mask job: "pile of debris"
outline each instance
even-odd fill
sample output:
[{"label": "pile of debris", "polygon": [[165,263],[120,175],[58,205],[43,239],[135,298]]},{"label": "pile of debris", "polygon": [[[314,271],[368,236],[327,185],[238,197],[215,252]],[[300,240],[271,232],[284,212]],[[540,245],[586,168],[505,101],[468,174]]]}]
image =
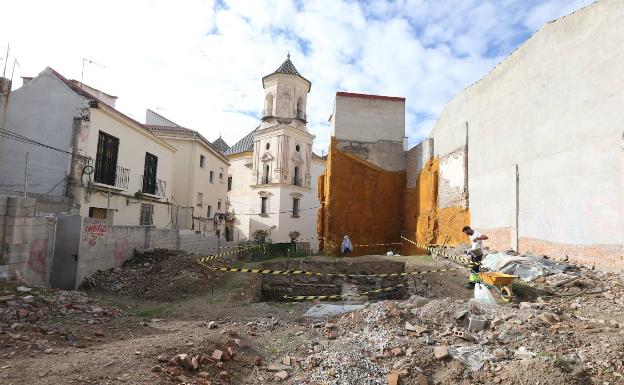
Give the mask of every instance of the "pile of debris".
[{"label": "pile of debris", "polygon": [[192,294],[206,291],[210,286],[209,274],[196,263],[197,256],[181,251],[173,251],[160,249],[144,253],[139,253],[125,262],[123,266],[97,272],[83,282],[80,288],[87,291],[92,290],[112,293],[125,296],[151,300],[172,301]]},{"label": "pile of debris", "polygon": [[[92,342],[103,339],[107,333],[103,332],[111,321],[123,319],[123,312],[118,308],[107,306],[101,306],[90,299],[82,292],[54,290],[28,287],[19,282],[14,281],[0,283],[0,338],[3,348],[26,348],[34,353],[52,353],[55,347],[63,347],[74,346],[80,348],[86,347]],[[5,358],[11,358],[16,354],[14,349],[1,355]]]},{"label": "pile of debris", "polygon": [[538,285],[551,294],[547,297],[538,297],[535,301],[496,307],[476,300],[430,299],[415,296],[406,301],[385,301],[368,304],[360,310],[331,318],[316,335],[306,357],[300,357],[301,370],[292,369],[294,384],[337,384],[356,383],[379,384],[511,383],[583,384],[593,381],[597,383],[624,383],[624,360],[621,355],[624,345],[624,281],[620,275],[582,270],[577,278],[554,276],[542,280]]}]

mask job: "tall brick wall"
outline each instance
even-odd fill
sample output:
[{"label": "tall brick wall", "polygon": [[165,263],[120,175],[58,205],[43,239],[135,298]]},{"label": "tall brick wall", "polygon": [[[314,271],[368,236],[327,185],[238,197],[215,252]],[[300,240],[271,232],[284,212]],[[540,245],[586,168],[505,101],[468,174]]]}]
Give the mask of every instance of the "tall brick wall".
[{"label": "tall brick wall", "polygon": [[[325,236],[324,249],[328,254],[340,255],[340,245],[345,234],[349,235],[353,244],[365,244],[399,242],[403,223],[402,211],[403,207],[403,200],[400,193],[405,188],[405,171],[386,171],[353,155],[338,149],[334,138],[332,138],[325,177],[323,188],[320,195],[324,197],[320,223],[323,225],[321,236]],[[383,252],[385,248],[356,247],[352,256]]]}]

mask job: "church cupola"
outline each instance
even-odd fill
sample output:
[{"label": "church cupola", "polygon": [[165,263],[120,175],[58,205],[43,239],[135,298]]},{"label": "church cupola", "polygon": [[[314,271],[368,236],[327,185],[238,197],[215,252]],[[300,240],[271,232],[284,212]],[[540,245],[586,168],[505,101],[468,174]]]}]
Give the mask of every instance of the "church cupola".
[{"label": "church cupola", "polygon": [[306,112],[307,96],[311,87],[311,82],[306,79],[299,73],[290,59],[289,53],[286,60],[279,66],[277,70],[262,79],[263,87],[265,91],[264,109],[262,115],[263,121],[267,123],[271,121],[280,122],[286,120],[291,120],[296,119],[305,124],[307,120]]}]

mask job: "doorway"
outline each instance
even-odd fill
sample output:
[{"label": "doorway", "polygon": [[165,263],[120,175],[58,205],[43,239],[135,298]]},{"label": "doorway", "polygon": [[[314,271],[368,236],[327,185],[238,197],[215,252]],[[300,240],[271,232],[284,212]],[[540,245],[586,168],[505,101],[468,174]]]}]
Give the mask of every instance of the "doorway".
[{"label": "doorway", "polygon": [[82,219],[80,215],[70,215],[66,216],[58,216],[56,224],[52,271],[51,272],[50,283],[52,287],[67,290],[75,290],[77,284],[76,280],[77,272]]}]

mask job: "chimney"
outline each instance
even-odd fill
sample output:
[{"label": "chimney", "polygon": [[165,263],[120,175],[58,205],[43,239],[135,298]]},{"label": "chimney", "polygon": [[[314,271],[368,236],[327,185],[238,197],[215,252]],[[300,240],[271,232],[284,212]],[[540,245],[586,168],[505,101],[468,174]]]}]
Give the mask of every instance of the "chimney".
[{"label": "chimney", "polygon": [[11,91],[11,80],[0,76],[0,128],[4,128],[4,122],[8,103],[9,95]]}]

